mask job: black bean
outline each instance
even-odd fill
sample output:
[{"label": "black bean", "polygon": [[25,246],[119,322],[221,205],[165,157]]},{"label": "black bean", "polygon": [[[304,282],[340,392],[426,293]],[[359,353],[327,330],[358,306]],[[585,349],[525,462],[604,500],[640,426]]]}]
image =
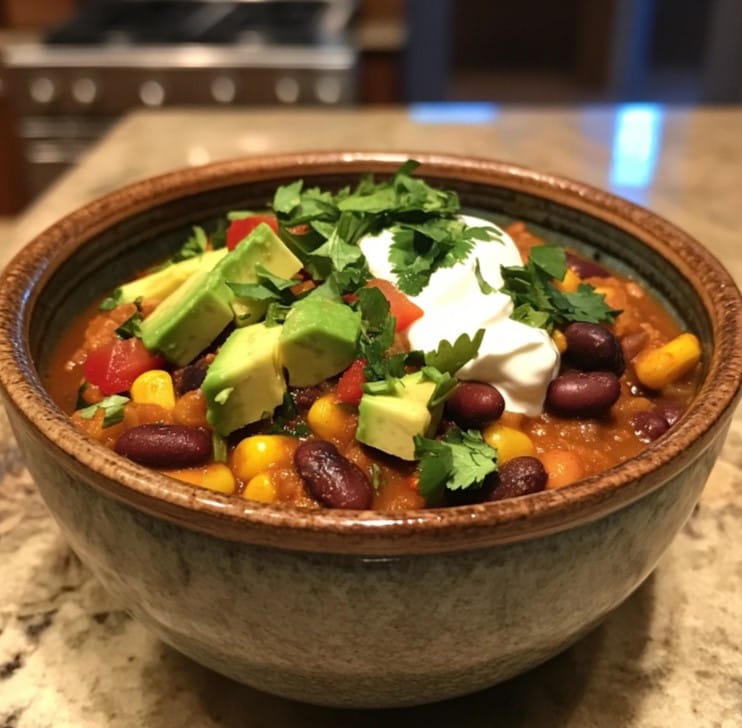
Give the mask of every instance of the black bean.
[{"label": "black bean", "polygon": [[492,501],[521,496],[541,491],[545,489],[548,477],[543,465],[537,458],[529,456],[521,456],[512,459],[503,464],[496,475],[496,483],[488,498]]},{"label": "black bean", "polygon": [[190,364],[178,369],[173,372],[173,382],[176,395],[179,397],[188,392],[198,389],[201,385],[205,377],[210,361],[213,357],[203,357]]},{"label": "black bean", "polygon": [[298,472],[306,484],[311,496],[324,505],[331,508],[362,509],[370,508],[372,503],[373,489],[368,478],[361,469],[338,452],[337,448],[329,442],[321,440],[309,440],[299,445],[294,455],[294,462]]},{"label": "black bean", "polygon": [[617,400],[620,394],[620,383],[615,374],[608,372],[590,372],[568,371],[555,378],[550,384],[547,391],[546,402],[548,408],[556,414],[566,417],[597,417],[607,413],[610,408]]},{"label": "black bean", "polygon": [[479,382],[460,382],[448,399],[445,406],[446,415],[464,429],[480,429],[489,422],[499,419],[505,409],[505,402],[500,392],[490,384]]},{"label": "black bean", "polygon": [[564,329],[567,345],[565,360],[574,367],[586,371],[610,371],[619,376],[625,371],[625,365],[622,348],[616,336],[607,328],[599,324],[584,322],[576,322],[570,324]]},{"label": "black bean", "polygon": [[644,442],[650,442],[658,438],[668,430],[670,425],[660,414],[655,411],[641,411],[632,415],[630,422],[635,435]]},{"label": "black bean", "polygon": [[118,439],[114,448],[116,452],[140,464],[157,468],[182,468],[196,466],[208,461],[212,452],[212,442],[211,435],[206,429],[182,425],[152,424],[144,424],[127,430]]},{"label": "black bean", "polygon": [[583,279],[593,277],[609,277],[610,273],[594,260],[586,259],[567,251],[566,258],[567,265],[576,273],[579,278]]}]

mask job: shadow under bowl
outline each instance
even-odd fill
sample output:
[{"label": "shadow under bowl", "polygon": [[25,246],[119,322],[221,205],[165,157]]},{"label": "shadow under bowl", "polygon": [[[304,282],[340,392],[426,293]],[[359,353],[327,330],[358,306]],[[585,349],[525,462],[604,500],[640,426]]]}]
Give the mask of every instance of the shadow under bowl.
[{"label": "shadow under bowl", "polygon": [[692,511],[720,449],[739,395],[742,375],[742,304],[733,279],[704,247],[658,216],[606,193],[569,180],[494,161],[430,154],[415,154],[426,180],[457,191],[464,207],[499,222],[521,219],[550,242],[567,244],[648,286],[703,343],[704,378],[684,419],[639,456],[568,488],[502,502],[398,513],[305,510],[255,503],[193,487],[142,468],[83,436],[51,401],[41,382],[58,335],[84,307],[122,281],[178,248],[192,224],[211,225],[229,209],[265,207],[277,185],[302,177],[308,185],[336,188],[354,182],[361,173],[392,174],[407,155],[346,152],[247,158],[169,174],[126,187],[71,214],[37,237],[7,266],[0,290],[0,381],[5,407],[26,462],[49,508],[75,551],[116,598],[168,643],[204,665],[257,688],[294,699],[334,706],[376,707],[418,704],[476,691],[533,667],[580,638],[640,585]]}]

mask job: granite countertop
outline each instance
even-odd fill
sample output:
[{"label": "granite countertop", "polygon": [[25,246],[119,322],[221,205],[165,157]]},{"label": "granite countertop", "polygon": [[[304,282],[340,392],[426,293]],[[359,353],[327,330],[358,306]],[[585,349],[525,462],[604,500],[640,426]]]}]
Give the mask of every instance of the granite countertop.
[{"label": "granite countertop", "polygon": [[[0,728],[311,726],[429,725],[492,726],[742,726],[742,416],[738,410],[721,457],[713,471],[698,509],[667,551],[653,575],[597,629],[566,652],[529,673],[478,694],[432,706],[380,712],[338,711],[298,704],[253,691],[206,670],[163,645],[112,601],[68,548],[30,481],[2,414],[0,426]],[[443,151],[505,159],[572,177],[618,192],[662,214],[704,242],[742,282],[742,205],[742,108],[691,110],[641,106],[573,109],[465,109],[465,117],[442,118],[439,109],[352,111],[229,111],[178,110],[140,113],[123,120],[86,158],[22,216],[12,237],[0,251],[0,266],[23,243],[68,210],[124,184],[169,169],[237,155],[312,148]]]}]

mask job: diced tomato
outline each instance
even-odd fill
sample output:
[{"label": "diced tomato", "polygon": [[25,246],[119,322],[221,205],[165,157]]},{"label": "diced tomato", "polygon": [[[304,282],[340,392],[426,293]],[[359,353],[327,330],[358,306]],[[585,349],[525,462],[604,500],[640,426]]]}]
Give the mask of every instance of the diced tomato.
[{"label": "diced tomato", "polygon": [[125,340],[113,339],[101,346],[89,351],[83,365],[83,372],[88,382],[98,387],[105,396],[127,391],[137,377],[145,371],[164,367],[165,361],[161,356],[150,354],[138,338],[130,338]]},{"label": "diced tomato", "polygon": [[366,360],[360,359],[354,361],[343,373],[340,378],[336,390],[336,396],[337,400],[344,403],[358,405],[363,394],[362,387],[366,380],[364,373],[364,369],[367,364]]},{"label": "diced tomato", "polygon": [[379,289],[389,302],[391,315],[396,318],[396,331],[399,332],[404,330],[423,315],[424,311],[412,301],[389,281],[382,279],[373,279],[366,283],[367,287],[374,287]]},{"label": "diced tomato", "polygon": [[227,231],[226,243],[229,250],[234,250],[235,247],[261,223],[267,223],[278,235],[278,223],[275,215],[264,214],[266,215],[256,215],[232,221]]}]

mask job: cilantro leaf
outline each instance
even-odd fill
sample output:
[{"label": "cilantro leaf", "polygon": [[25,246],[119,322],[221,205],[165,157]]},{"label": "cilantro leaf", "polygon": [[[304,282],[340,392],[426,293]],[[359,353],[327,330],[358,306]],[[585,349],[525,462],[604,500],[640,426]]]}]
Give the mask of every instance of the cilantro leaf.
[{"label": "cilantro leaf", "polygon": [[303,186],[303,180],[297,180],[286,186],[280,186],[275,190],[272,208],[277,213],[289,214],[300,205]]},{"label": "cilantro leaf", "polygon": [[436,217],[417,223],[402,222],[393,227],[393,242],[390,247],[389,258],[393,271],[397,277],[397,286],[408,295],[417,295],[428,285],[431,275],[439,268],[451,267],[467,258],[471,252],[476,241],[489,240],[492,236],[492,229],[488,227],[468,227],[463,221],[448,217]]},{"label": "cilantro leaf", "polygon": [[453,344],[445,340],[440,341],[437,351],[425,353],[425,363],[441,372],[453,375],[470,360],[476,357],[485,333],[485,329],[479,329],[472,339],[466,332],[460,335]]},{"label": "cilantro leaf", "polygon": [[396,323],[396,319],[390,315],[390,306],[388,301],[378,288],[360,288],[356,294],[358,298],[358,306],[361,312],[362,330],[359,342],[359,356],[367,362],[364,372],[367,381],[373,381],[383,379],[388,375],[385,356],[387,351],[393,342]]},{"label": "cilantro leaf", "polygon": [[105,398],[99,402],[77,411],[78,415],[85,419],[92,419],[100,408],[104,411],[103,427],[106,428],[116,424],[122,421],[124,416],[124,405],[129,402],[129,398],[121,395],[112,395]]},{"label": "cilantro leaf", "polygon": [[253,283],[239,283],[227,281],[227,285],[238,298],[280,302],[289,305],[295,298],[289,290],[299,282],[294,279],[287,279],[273,274],[258,263],[255,268],[257,281]]},{"label": "cilantro leaf", "polygon": [[101,302],[99,306],[99,310],[104,311],[109,311],[113,309],[120,304],[121,288],[116,288],[113,292],[111,296],[107,297]]},{"label": "cilantro leaf", "polygon": [[429,504],[441,503],[445,489],[457,490],[482,487],[488,475],[498,469],[497,452],[484,441],[481,434],[474,430],[464,431],[454,427],[439,440],[431,439],[420,436],[415,436],[415,456],[419,461],[418,469],[419,477],[419,491]]},{"label": "cilantro leaf", "polygon": [[141,324],[143,320],[142,311],[142,298],[140,297],[133,302],[136,308],[135,312],[118,327],[115,332],[117,336],[121,339],[137,338],[141,337]]},{"label": "cilantro leaf", "polygon": [[567,270],[565,250],[561,247],[546,245],[532,248],[527,263],[522,266],[501,267],[504,284],[501,290],[509,295],[515,306],[510,318],[538,328],[543,328],[549,331],[576,321],[612,324],[620,311],[607,305],[603,294],[597,293],[591,285],[581,283],[575,292],[562,292],[554,284],[554,280],[563,280]]},{"label": "cilantro leaf", "polygon": [[180,262],[179,261],[198,256],[205,252],[208,242],[208,238],[203,228],[199,226],[193,226],[191,235],[182,246],[169,260],[170,263]]}]

